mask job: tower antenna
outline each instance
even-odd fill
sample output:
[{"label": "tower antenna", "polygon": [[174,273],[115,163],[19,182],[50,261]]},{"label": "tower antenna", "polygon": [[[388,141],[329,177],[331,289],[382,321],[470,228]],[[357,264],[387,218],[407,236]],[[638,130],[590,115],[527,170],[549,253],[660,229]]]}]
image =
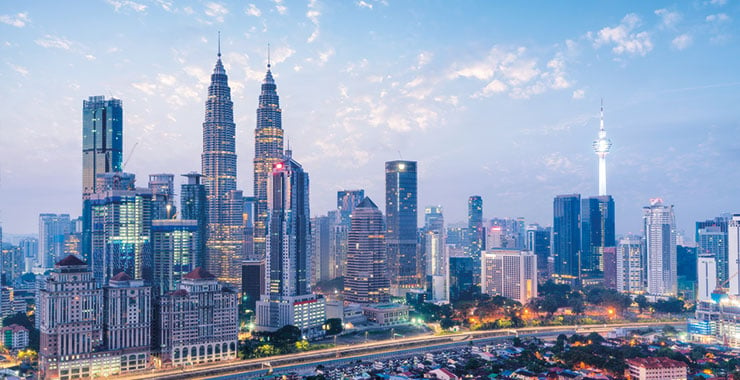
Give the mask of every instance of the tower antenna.
[{"label": "tower antenna", "polygon": [[218,31],[218,53],[217,55],[220,59],[221,55],[221,46],[220,35],[220,31]]},{"label": "tower antenna", "polygon": [[268,41],[267,48],[267,65],[268,71],[271,67],[270,52],[270,44]]}]

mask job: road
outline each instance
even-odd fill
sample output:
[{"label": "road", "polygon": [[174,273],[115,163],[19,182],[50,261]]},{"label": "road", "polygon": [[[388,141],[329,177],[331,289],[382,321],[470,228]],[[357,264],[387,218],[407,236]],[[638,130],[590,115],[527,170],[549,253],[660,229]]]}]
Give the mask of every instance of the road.
[{"label": "road", "polygon": [[488,331],[472,331],[448,334],[439,336],[428,335],[384,341],[339,346],[326,349],[273,357],[217,363],[203,366],[162,370],[156,370],[119,377],[127,380],[207,378],[228,380],[253,378],[266,375],[268,371],[268,363],[275,373],[298,372],[308,366],[314,367],[320,364],[327,366],[358,360],[373,360],[387,356],[409,354],[418,351],[428,352],[434,350],[450,349],[456,346],[474,343],[481,344],[491,341],[505,339],[516,336],[554,337],[560,334],[586,334],[592,332],[603,333],[619,328],[661,327],[666,325],[685,326],[686,322],[659,322],[580,326],[576,325],[566,326],[552,326]]}]

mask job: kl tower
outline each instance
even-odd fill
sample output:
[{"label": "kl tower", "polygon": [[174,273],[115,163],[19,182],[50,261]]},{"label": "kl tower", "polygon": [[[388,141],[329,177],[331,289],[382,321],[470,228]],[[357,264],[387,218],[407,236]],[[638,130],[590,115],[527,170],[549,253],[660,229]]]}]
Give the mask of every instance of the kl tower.
[{"label": "kl tower", "polygon": [[598,195],[603,196],[607,195],[606,184],[606,157],[609,152],[613,142],[607,138],[604,126],[604,112],[603,101],[602,99],[600,117],[600,128],[597,139],[593,143],[593,148],[599,159],[599,190]]}]

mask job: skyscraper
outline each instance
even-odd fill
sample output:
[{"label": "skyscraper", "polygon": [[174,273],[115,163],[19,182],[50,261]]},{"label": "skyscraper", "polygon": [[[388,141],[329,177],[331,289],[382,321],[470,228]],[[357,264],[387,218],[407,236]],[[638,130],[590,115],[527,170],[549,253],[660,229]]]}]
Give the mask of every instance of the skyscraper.
[{"label": "skyscraper", "polygon": [[315,284],[320,281],[326,281],[334,278],[329,275],[333,273],[332,267],[333,261],[331,255],[331,249],[330,239],[331,235],[332,221],[329,216],[319,216],[311,219],[311,236],[312,240],[311,249],[311,283]]},{"label": "skyscraper", "polygon": [[314,337],[323,334],[321,327],[324,321],[325,313],[324,298],[311,294],[309,281],[310,225],[309,194],[309,177],[300,164],[291,158],[291,152],[287,151],[283,160],[274,164],[268,185],[268,231],[266,264],[265,293],[257,303],[257,330],[262,331],[274,331],[286,325],[295,325],[308,337]]},{"label": "skyscraper", "polygon": [[175,289],[183,276],[196,268],[195,264],[196,238],[198,231],[198,224],[196,220],[170,219],[168,220],[154,220],[151,227],[152,285],[152,291],[155,297],[160,296]]},{"label": "skyscraper", "polygon": [[581,265],[582,275],[594,278],[600,278],[605,270],[603,257],[605,249],[616,246],[615,235],[615,209],[613,197],[607,195],[582,199],[581,208]]},{"label": "skyscraper", "polygon": [[513,299],[523,304],[528,303],[532,298],[537,297],[537,258],[532,252],[506,249],[488,249],[482,253],[481,293],[502,296]]},{"label": "skyscraper", "polygon": [[176,214],[177,209],[174,203],[174,196],[175,192],[174,187],[174,175],[163,173],[161,174],[153,174],[149,175],[148,187],[152,195],[152,219],[171,219]]},{"label": "skyscraper", "polygon": [[421,287],[421,276],[418,272],[417,241],[417,161],[390,161],[385,163],[386,183],[386,242],[387,246],[391,291],[392,295],[402,295],[407,290]]},{"label": "skyscraper", "polygon": [[38,243],[39,255],[39,266],[44,269],[51,269],[57,261],[63,258],[65,235],[70,232],[70,218],[68,214],[54,214],[47,213],[39,215],[39,239]]},{"label": "skyscraper", "polygon": [[534,253],[537,257],[537,267],[538,276],[542,279],[546,279],[548,276],[548,257],[550,256],[551,248],[551,241],[552,227],[544,227],[534,224],[526,227],[525,238],[525,249]]},{"label": "skyscraper", "polygon": [[266,256],[266,248],[268,209],[268,183],[274,164],[281,162],[284,156],[283,134],[281,112],[279,104],[279,97],[276,91],[276,85],[271,72],[271,66],[268,59],[267,72],[262,84],[257,111],[257,117],[255,133],[254,182],[255,211],[253,243],[254,247],[253,254],[259,258]]},{"label": "skyscraper", "polygon": [[187,220],[193,220],[197,222],[197,230],[195,235],[194,256],[194,267],[206,267],[206,249],[207,229],[208,225],[207,218],[207,198],[205,186],[201,182],[201,174],[194,172],[182,175],[187,178],[187,182],[181,185],[180,204],[180,214],[182,219]]},{"label": "skyscraper", "polygon": [[645,291],[646,273],[646,266],[643,254],[643,240],[638,236],[634,236],[628,235],[620,239],[617,248],[617,280],[617,290],[626,293],[641,293]]},{"label": "skyscraper", "polygon": [[350,217],[356,205],[360,203],[364,198],[364,190],[341,190],[337,192],[337,210],[328,214],[331,218],[331,253],[333,264],[332,273],[334,278],[346,275],[346,266],[348,246],[348,233],[351,223]]},{"label": "skyscraper", "polygon": [[208,269],[220,280],[234,284],[240,283],[243,236],[242,215],[243,209],[241,191],[236,190],[237,168],[237,158],[235,150],[235,137],[236,127],[233,120],[233,105],[228,84],[228,78],[221,60],[220,42],[218,56],[208,90],[208,98],[205,104],[205,120],[203,124],[203,142],[202,165],[203,181],[207,194],[208,214],[207,249],[206,260]]},{"label": "skyscraper", "polygon": [[728,272],[729,279],[719,285],[724,286],[729,289],[729,294],[740,295],[740,214],[734,214],[730,220],[728,226]]},{"label": "skyscraper", "polygon": [[593,148],[599,159],[599,196],[607,196],[606,183],[606,157],[609,152],[612,145],[611,140],[607,138],[604,123],[603,100],[602,102],[601,108],[600,127],[598,138],[593,143]]},{"label": "skyscraper", "polygon": [[579,283],[581,274],[580,243],[581,239],[580,226],[580,207],[581,205],[580,194],[568,194],[555,196],[553,212],[554,217],[553,224],[553,230],[552,255],[554,259],[554,268],[555,274],[566,277]]},{"label": "skyscraper", "polygon": [[644,234],[647,263],[647,292],[652,295],[676,296],[678,287],[675,218],[672,205],[667,207],[660,198],[650,199],[650,206],[643,207]]},{"label": "skyscraper", "polygon": [[713,255],[703,254],[705,255],[699,255],[697,259],[697,300],[699,301],[712,302],[712,293],[718,288],[718,281],[716,259]]},{"label": "skyscraper", "polygon": [[696,222],[696,242],[698,246],[698,253],[701,255],[709,254],[714,256],[716,260],[716,269],[717,279],[719,283],[725,282],[731,274],[727,272],[729,271],[728,255],[728,247],[727,245],[729,216],[721,216],[711,220]]},{"label": "skyscraper", "polygon": [[485,247],[486,230],[483,225],[482,208],[483,204],[482,197],[477,195],[469,196],[468,203],[468,233],[467,242],[468,244],[466,248],[468,254],[473,260],[474,264],[476,267],[474,273],[474,284],[480,284],[480,264],[481,252]]},{"label": "skyscraper", "polygon": [[83,201],[82,224],[82,238],[83,256],[87,257],[91,254],[90,233],[91,225],[89,205],[86,201],[95,190],[96,182],[96,176],[101,173],[121,171],[123,154],[123,113],[121,100],[113,98],[106,100],[104,96],[92,96],[83,101],[82,118],[82,197]]},{"label": "skyscraper", "polygon": [[389,301],[389,279],[387,275],[387,257],[385,241],[385,227],[383,221],[383,215],[371,199],[366,197],[354,210],[351,219],[351,226],[349,232],[349,243],[347,257],[347,274],[345,278],[344,296],[345,301],[361,303],[381,303]]},{"label": "skyscraper", "polygon": [[427,294],[427,300],[438,302],[449,302],[449,264],[448,251],[445,241],[445,232],[443,212],[441,206],[430,206],[425,208],[424,245],[424,258],[425,278]]}]

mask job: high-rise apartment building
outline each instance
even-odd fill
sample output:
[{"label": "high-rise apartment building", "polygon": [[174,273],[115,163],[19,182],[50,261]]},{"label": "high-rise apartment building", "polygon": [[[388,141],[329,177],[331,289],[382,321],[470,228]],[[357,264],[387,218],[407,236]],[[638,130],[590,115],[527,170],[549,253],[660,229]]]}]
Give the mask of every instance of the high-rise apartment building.
[{"label": "high-rise apartment building", "polygon": [[177,211],[176,205],[174,203],[174,196],[175,192],[174,187],[174,175],[163,173],[161,174],[153,174],[149,175],[148,189],[150,190],[151,194],[152,219],[171,219],[176,215]]},{"label": "high-rise apartment building", "polygon": [[533,298],[537,297],[537,258],[532,252],[516,250],[499,249],[487,250],[482,253],[481,271],[481,292],[485,294],[502,296],[513,299],[523,304],[527,303]]},{"label": "high-rise apartment building", "polygon": [[641,293],[645,291],[646,287],[646,265],[644,256],[643,241],[640,237],[628,235],[619,240],[617,248],[617,290],[621,292],[630,293]]},{"label": "high-rise apartment building", "polygon": [[590,197],[582,199],[581,208],[581,267],[582,275],[592,278],[598,278],[602,277],[605,270],[603,257],[605,249],[616,247],[615,228],[615,207],[613,198],[609,195]]},{"label": "high-rise apartment building", "polygon": [[206,259],[207,269],[222,281],[238,285],[241,277],[241,262],[243,258],[243,194],[236,188],[237,172],[237,158],[235,148],[235,140],[236,126],[233,120],[233,105],[228,84],[228,78],[221,59],[220,47],[218,57],[210,82],[205,108],[205,119],[203,126],[202,177],[206,190],[208,217],[208,224],[206,248]]},{"label": "high-rise apartment building", "polygon": [[466,242],[466,252],[472,259],[475,267],[473,273],[473,282],[476,284],[481,284],[480,273],[480,262],[482,250],[486,248],[485,242],[486,234],[486,229],[483,224],[482,208],[483,206],[482,196],[474,195],[468,198],[468,224]]},{"label": "high-rise apartment building", "polygon": [[186,220],[167,219],[163,220],[154,220],[151,227],[152,291],[155,297],[174,290],[185,274],[189,273],[195,268],[196,238],[198,231],[198,222],[194,220]]},{"label": "high-rise apartment building", "polygon": [[118,172],[122,170],[123,150],[123,113],[121,100],[113,98],[106,100],[104,96],[92,96],[83,101],[82,118],[82,197],[83,201],[82,214],[82,253],[85,258],[89,258],[91,254],[91,231],[92,225],[90,210],[87,200],[90,195],[95,192],[97,174],[111,172]]},{"label": "high-rise apartment building", "polygon": [[334,262],[331,252],[331,237],[332,221],[329,216],[319,216],[311,219],[311,237],[312,241],[311,248],[311,283],[315,284],[320,281],[327,281],[332,279],[333,270],[332,266]]},{"label": "high-rise apartment building", "polygon": [[170,292],[159,298],[156,303],[154,327],[156,343],[163,361],[170,361],[175,366],[181,366],[236,359],[238,344],[238,294],[203,268],[198,267],[183,277],[176,290]]},{"label": "high-rise apartment building", "polygon": [[136,279],[151,280],[151,257],[149,253],[150,233],[152,220],[151,191],[147,189],[135,189],[135,175],[128,173],[113,172],[98,174],[97,191],[88,198],[90,204],[92,225],[91,234],[91,267],[94,277],[101,286],[121,270]]},{"label": "high-rise apartment building", "polygon": [[568,194],[566,195],[559,195],[555,197],[553,205],[553,230],[552,253],[554,261],[554,273],[563,277],[568,278],[580,284],[581,268],[581,255],[580,251],[581,247],[580,216],[581,199],[580,194]]},{"label": "high-rise apartment building", "polygon": [[282,161],[284,157],[284,147],[281,111],[275,82],[271,72],[271,67],[269,61],[266,74],[261,86],[261,92],[258,102],[255,136],[254,181],[255,210],[253,244],[253,254],[258,258],[263,258],[268,254],[266,249],[268,211],[268,185],[274,164]]},{"label": "high-rise apartment building", "polygon": [[551,241],[552,227],[544,227],[534,224],[526,227],[525,232],[525,250],[532,252],[537,256],[538,274],[541,279],[545,279],[549,277],[548,268],[548,261],[551,251]]},{"label": "high-rise apartment building", "polygon": [[697,301],[712,302],[712,293],[718,288],[717,267],[716,258],[710,254],[698,255],[697,262]]},{"label": "high-rise apartment building", "polygon": [[108,286],[103,287],[103,344],[110,355],[120,357],[120,373],[147,369],[149,364],[151,343],[152,302],[151,287],[145,286],[143,280],[134,280],[122,271],[110,279]]},{"label": "high-rise apartment building", "polygon": [[675,219],[673,206],[664,205],[661,198],[650,199],[650,206],[644,207],[643,212],[644,231],[643,236],[646,251],[647,267],[647,292],[652,295],[673,296],[677,295],[678,284],[677,277],[677,261]]},{"label": "high-rise apartment building", "polygon": [[268,185],[268,231],[266,265],[266,292],[257,303],[257,331],[275,331],[286,325],[293,325],[299,328],[306,337],[314,338],[323,334],[322,326],[325,316],[325,302],[323,297],[310,293],[309,275],[310,231],[309,189],[309,177],[300,164],[291,158],[291,152],[287,151],[283,160],[274,164]]},{"label": "high-rise apartment building", "polygon": [[731,217],[728,226],[728,272],[729,279],[720,284],[721,286],[725,286],[729,289],[729,294],[740,295],[740,215],[736,214]]},{"label": "high-rise apartment building", "polygon": [[45,213],[39,215],[39,239],[38,243],[39,253],[39,266],[43,269],[51,269],[57,261],[63,258],[65,235],[70,232],[70,218],[68,214],[57,214]]},{"label": "high-rise apartment building", "polygon": [[352,214],[349,235],[349,244],[347,256],[347,274],[344,281],[344,300],[348,302],[363,303],[383,303],[389,301],[389,288],[390,284],[387,272],[387,256],[385,240],[385,229],[382,213],[370,198],[366,197],[355,208]]},{"label": "high-rise apartment building", "polygon": [[194,267],[206,267],[206,246],[208,222],[207,194],[205,186],[201,182],[202,175],[195,172],[181,175],[187,178],[186,182],[181,185],[180,204],[180,215],[183,220],[195,220],[197,225],[197,230],[194,238],[195,242],[194,247]]},{"label": "high-rise apartment building", "polygon": [[438,302],[449,302],[449,265],[448,250],[445,241],[445,233],[444,218],[441,206],[430,206],[425,208],[425,225],[423,230],[424,246],[424,265],[425,285],[427,293],[427,300]]},{"label": "high-rise apartment building", "polygon": [[334,212],[330,212],[332,233],[331,240],[331,253],[333,261],[333,278],[346,275],[346,267],[348,244],[348,234],[351,223],[350,217],[354,209],[364,198],[364,190],[341,190],[337,192],[337,210]]},{"label": "high-rise apartment building", "polygon": [[388,256],[391,295],[401,295],[410,289],[418,289],[421,285],[421,276],[418,271],[417,232],[417,202],[418,195],[417,188],[417,161],[390,161],[385,163],[386,183],[386,241]]}]

